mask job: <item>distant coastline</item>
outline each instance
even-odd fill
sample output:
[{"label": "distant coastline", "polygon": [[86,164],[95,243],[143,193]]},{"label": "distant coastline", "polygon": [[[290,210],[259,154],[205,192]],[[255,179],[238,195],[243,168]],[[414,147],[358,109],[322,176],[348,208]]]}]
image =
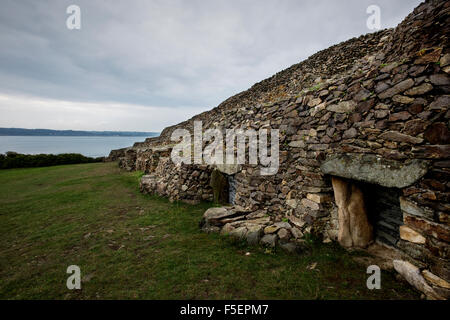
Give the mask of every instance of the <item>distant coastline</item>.
[{"label": "distant coastline", "polygon": [[67,130],[36,129],[12,128],[0,128],[0,136],[82,136],[105,137],[152,137],[160,135],[158,132],[145,132],[123,131],[89,131]]}]

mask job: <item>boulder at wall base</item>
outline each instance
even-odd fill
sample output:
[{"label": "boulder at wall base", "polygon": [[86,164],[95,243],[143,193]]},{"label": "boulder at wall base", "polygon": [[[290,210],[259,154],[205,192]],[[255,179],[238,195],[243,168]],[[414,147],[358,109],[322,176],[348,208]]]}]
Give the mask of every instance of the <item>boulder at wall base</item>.
[{"label": "boulder at wall base", "polygon": [[227,179],[224,174],[219,171],[218,169],[214,169],[211,175],[210,181],[210,185],[213,189],[214,203],[217,203],[224,204],[228,203],[228,183]]},{"label": "boulder at wall base", "polygon": [[335,197],[335,201],[338,208],[338,215],[339,227],[338,240],[341,245],[345,247],[365,247],[371,243],[373,239],[373,229],[368,220],[362,191],[355,185],[343,179],[342,179],[333,176],[332,181]]}]

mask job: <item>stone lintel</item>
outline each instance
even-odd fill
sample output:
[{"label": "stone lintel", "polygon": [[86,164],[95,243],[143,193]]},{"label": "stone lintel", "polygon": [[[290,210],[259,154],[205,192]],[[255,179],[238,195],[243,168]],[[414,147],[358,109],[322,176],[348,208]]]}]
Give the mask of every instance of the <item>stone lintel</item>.
[{"label": "stone lintel", "polygon": [[376,184],[390,188],[404,188],[413,184],[425,175],[428,169],[427,161],[417,159],[405,161],[388,160],[372,154],[337,154],[329,157],[322,163],[321,168],[323,173],[340,177]]}]

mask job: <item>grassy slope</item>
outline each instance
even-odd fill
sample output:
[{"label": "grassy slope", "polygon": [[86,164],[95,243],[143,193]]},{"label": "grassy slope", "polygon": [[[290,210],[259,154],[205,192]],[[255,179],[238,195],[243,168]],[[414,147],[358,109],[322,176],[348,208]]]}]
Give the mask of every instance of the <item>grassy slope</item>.
[{"label": "grassy slope", "polygon": [[[365,283],[367,277],[364,266],[357,265],[348,253],[334,245],[313,245],[301,255],[288,255],[282,252],[268,252],[261,248],[250,248],[217,235],[209,235],[199,232],[198,223],[208,204],[193,206],[182,204],[172,204],[165,200],[140,194],[138,190],[138,173],[122,173],[113,162],[44,168],[0,170],[0,298],[7,299],[109,299],[113,298],[130,299],[306,299],[416,299],[419,295],[403,283],[399,283],[391,273],[382,273],[382,290],[367,290]],[[82,290],[69,291],[66,287],[66,268],[73,264],[80,266],[83,278]],[[318,266],[312,271],[306,267],[316,261]]]}]

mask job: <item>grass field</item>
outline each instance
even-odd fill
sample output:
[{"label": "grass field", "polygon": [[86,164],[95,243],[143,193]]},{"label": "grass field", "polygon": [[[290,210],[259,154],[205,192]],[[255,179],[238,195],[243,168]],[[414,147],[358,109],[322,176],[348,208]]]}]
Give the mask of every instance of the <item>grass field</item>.
[{"label": "grass field", "polygon": [[[203,234],[197,226],[209,203],[196,206],[172,203],[167,200],[140,194],[138,188],[139,173],[120,172],[115,163],[89,164],[27,169],[0,170],[0,299],[418,299],[419,294],[387,272],[382,273],[382,289],[370,291],[366,287],[366,267],[353,262],[352,255],[335,245],[312,243],[301,255],[289,255],[279,251],[267,251],[262,248],[248,247],[217,235]],[[68,265],[77,265],[81,268],[82,290],[68,290],[66,286]],[[315,269],[307,268],[317,262]]]}]

